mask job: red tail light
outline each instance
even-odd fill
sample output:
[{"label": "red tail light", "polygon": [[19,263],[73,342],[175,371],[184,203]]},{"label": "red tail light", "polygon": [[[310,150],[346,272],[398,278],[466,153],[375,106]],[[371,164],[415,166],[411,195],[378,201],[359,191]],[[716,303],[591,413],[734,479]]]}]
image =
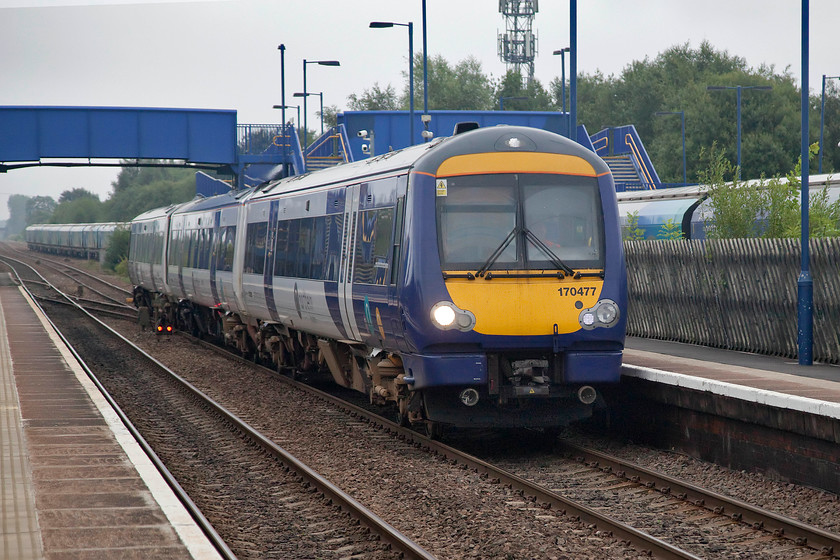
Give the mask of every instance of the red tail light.
[{"label": "red tail light", "polygon": [[164,331],[163,330],[163,326],[159,325],[157,327],[157,331],[160,332]]},{"label": "red tail light", "polygon": [[166,328],[167,332],[172,332],[172,326],[168,325],[167,326]]}]

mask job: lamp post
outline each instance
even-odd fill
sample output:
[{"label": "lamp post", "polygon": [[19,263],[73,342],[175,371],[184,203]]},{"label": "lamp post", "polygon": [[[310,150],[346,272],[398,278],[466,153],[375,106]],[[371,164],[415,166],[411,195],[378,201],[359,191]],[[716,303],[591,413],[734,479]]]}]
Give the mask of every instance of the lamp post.
[{"label": "lamp post", "polygon": [[284,147],[283,151],[284,163],[287,155],[285,146],[286,126],[285,107],[286,109],[285,90],[285,45],[281,43],[278,47],[281,53],[281,106],[274,106],[274,108],[281,108],[281,114],[282,132],[284,136]]},{"label": "lamp post", "polygon": [[500,107],[500,111],[504,111],[504,100],[525,100],[529,98],[522,96],[506,96],[504,97],[500,97],[499,100]]},{"label": "lamp post", "polygon": [[[306,77],[306,68],[307,64],[316,64],[326,66],[340,66],[340,62],[336,60],[324,60],[308,61],[303,58],[303,93],[307,94]],[[304,130],[304,149],[306,146],[307,124],[307,118],[306,95],[303,95],[303,108]]]},{"label": "lamp post", "polygon": [[413,64],[413,22],[404,23],[388,22],[371,22],[369,25],[370,28],[388,28],[396,26],[408,27],[409,63],[409,112],[409,141],[408,146],[414,145],[414,124],[415,120],[414,103],[414,87]]},{"label": "lamp post", "polygon": [[[565,77],[565,53],[570,51],[570,47],[566,47],[554,51],[553,55],[561,55],[561,80],[562,110],[565,115],[566,111],[566,100]],[[567,117],[567,126],[568,124],[568,115]],[[568,132],[568,125],[567,130]]]},{"label": "lamp post", "polygon": [[316,95],[320,97],[321,133],[322,136],[324,133],[324,126],[323,103],[323,92],[317,92],[319,93],[311,92],[307,93],[299,92],[293,93],[293,97],[303,97],[304,99],[307,97]]},{"label": "lamp post", "polygon": [[737,92],[737,178],[741,180],[741,93],[742,89],[768,90],[772,90],[772,86],[739,86],[707,86],[707,91],[735,89]]},{"label": "lamp post", "polygon": [[569,102],[570,106],[569,127],[569,137],[577,142],[577,57],[578,53],[577,42],[577,0],[570,0],[570,52],[570,97]]},{"label": "lamp post", "polygon": [[801,7],[801,167],[801,230],[800,243],[801,247],[800,274],[797,281],[797,327],[798,361],[799,365],[812,365],[813,361],[813,280],[810,270],[809,221],[809,48],[809,0],[802,0]]},{"label": "lamp post", "polygon": [[819,154],[818,161],[818,173],[822,174],[823,144],[824,118],[825,94],[826,80],[835,79],[840,79],[840,76],[830,76],[822,75],[822,88],[821,101],[820,124]]},{"label": "lamp post", "polygon": [[427,67],[427,42],[426,9],[426,0],[422,0],[422,31],[423,41],[422,39],[423,47],[423,78],[424,100],[424,115],[428,115],[428,90]]},{"label": "lamp post", "polygon": [[654,113],[657,116],[680,115],[681,119],[682,143],[683,169],[683,186],[687,185],[686,155],[685,130],[685,115],[684,111],[662,111]]}]

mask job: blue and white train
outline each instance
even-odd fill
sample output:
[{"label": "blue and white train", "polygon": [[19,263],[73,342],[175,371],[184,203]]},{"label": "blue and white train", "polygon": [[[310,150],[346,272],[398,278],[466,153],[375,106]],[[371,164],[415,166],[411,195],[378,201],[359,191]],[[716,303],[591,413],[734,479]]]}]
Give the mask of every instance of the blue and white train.
[{"label": "blue and white train", "polygon": [[379,404],[394,403],[402,423],[424,424],[434,434],[444,425],[555,427],[589,416],[599,397],[598,386],[619,382],[627,306],[626,272],[612,174],[601,159],[579,145],[553,133],[531,128],[501,126],[479,129],[353,163],[272,182],[264,186],[150,211],[131,221],[130,275],[135,285],[135,304],[152,309],[155,321],[226,341],[247,355],[286,371],[324,371],[340,385],[362,391]]},{"label": "blue and white train", "polygon": [[[628,216],[634,213],[636,220],[636,227],[642,231],[645,239],[667,238],[669,234],[668,224],[686,239],[706,239],[706,222],[712,218],[713,210],[708,199],[709,186],[703,185],[692,185],[684,187],[664,188],[653,190],[627,191],[617,193],[621,226],[626,229],[629,223]],[[828,203],[835,203],[840,197],[840,178],[828,174],[811,175],[808,184],[812,198],[825,189]],[[745,188],[759,189],[763,181],[757,180],[744,181]],[[786,183],[787,178],[781,178],[782,183]]]}]

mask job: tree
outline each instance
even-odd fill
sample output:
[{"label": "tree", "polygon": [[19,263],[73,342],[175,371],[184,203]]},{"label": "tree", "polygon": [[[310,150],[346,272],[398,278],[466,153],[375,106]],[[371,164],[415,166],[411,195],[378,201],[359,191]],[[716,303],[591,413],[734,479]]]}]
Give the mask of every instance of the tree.
[{"label": "tree", "polygon": [[51,197],[37,196],[28,199],[26,203],[26,225],[41,223],[48,223],[50,217],[53,213],[57,205],[55,200]]},{"label": "tree", "polygon": [[[776,177],[768,181],[762,178],[755,184],[744,183],[735,177],[735,168],[714,145],[708,152],[708,168],[700,172],[700,180],[709,187],[709,206],[712,212],[705,220],[707,237],[716,239],[761,237],[766,238],[782,238],[799,237],[801,228],[800,187],[801,165],[800,161],[787,175],[786,180]],[[809,237],[831,237],[840,235],[840,200],[830,203],[826,189],[811,193],[809,201],[810,212]],[[810,146],[810,160],[814,160],[817,153],[817,144]],[[726,181],[731,175],[732,181]]]},{"label": "tree", "polygon": [[[505,97],[520,97],[524,99],[507,99],[504,104],[507,110],[530,111],[547,111],[556,109],[551,96],[538,80],[534,79],[527,85],[523,85],[523,80],[520,72],[509,70],[496,86],[494,96],[494,103]],[[561,99],[559,94],[556,99]]]},{"label": "tree", "polygon": [[10,217],[6,225],[6,232],[9,237],[21,234],[27,225],[27,204],[30,197],[18,194],[13,194],[8,197],[7,206]]},{"label": "tree", "polygon": [[[593,133],[606,127],[634,124],[662,180],[666,182],[682,182],[682,143],[680,122],[676,119],[655,117],[655,113],[661,111],[685,111],[688,182],[695,182],[703,165],[700,156],[701,149],[707,149],[716,141],[725,158],[736,165],[737,107],[734,91],[707,91],[707,86],[772,85],[773,91],[742,92],[742,176],[746,178],[784,174],[794,165],[799,143],[799,95],[795,81],[788,71],[778,74],[772,66],[749,67],[743,58],[715,49],[706,41],[694,49],[688,43],[669,48],[652,59],[631,62],[618,77],[599,73],[578,76],[578,119]],[[550,89],[555,99],[560,99],[560,81],[553,80]],[[820,116],[813,105],[811,120],[815,123]],[[840,119],[840,99],[835,105]]]},{"label": "tree", "polygon": [[[492,110],[495,105],[494,93],[495,89],[490,78],[483,73],[481,63],[475,58],[470,56],[453,66],[442,56],[437,55],[427,60],[428,91],[428,106],[430,110]],[[399,97],[391,84],[384,88],[377,83],[370,89],[365,89],[362,95],[350,94],[348,106],[352,110],[407,110],[409,106],[409,82],[407,72],[403,72],[403,92]],[[413,67],[415,88],[414,93],[415,108],[423,108],[423,75],[422,52],[415,55]]]},{"label": "tree", "polygon": [[645,231],[639,227],[638,221],[639,217],[637,211],[627,213],[627,224],[623,232],[623,239],[628,241],[643,240],[645,237]]},{"label": "tree", "polygon": [[[440,54],[427,59],[428,88],[428,105],[430,110],[491,110],[495,108],[494,89],[491,79],[483,73],[481,62],[471,55],[453,66]],[[423,101],[422,80],[422,52],[415,56],[414,68],[415,78],[415,106],[422,106]],[[403,109],[408,108],[408,88],[406,84],[401,104]]]},{"label": "tree", "polygon": [[113,232],[106,252],[104,264],[107,268],[113,270],[128,257],[130,242],[130,230],[127,228],[118,228]]},{"label": "tree", "polygon": [[371,89],[365,89],[362,95],[351,94],[348,99],[349,101],[348,105],[351,111],[363,111],[386,110],[392,111],[398,109],[398,103],[395,89],[389,84],[383,89],[376,81]]},{"label": "tree", "polygon": [[708,160],[708,167],[699,174],[700,182],[708,186],[708,194],[709,206],[712,214],[705,217],[706,236],[711,239],[742,238],[758,237],[756,218],[762,214],[764,204],[750,189],[744,188],[743,182],[737,179],[735,166],[727,160],[723,152],[713,143],[711,149],[700,152]]},{"label": "tree", "polygon": [[111,197],[107,203],[109,221],[127,221],[148,210],[190,200],[195,197],[195,176],[191,173],[178,180],[159,180],[151,183],[134,185],[122,192]]},{"label": "tree", "polygon": [[67,200],[58,204],[49,220],[52,223],[58,224],[71,223],[94,223],[108,220],[105,207],[98,197],[94,196],[83,196],[78,198]]},{"label": "tree", "polygon": [[[324,107],[323,116],[324,122],[326,128],[331,128],[337,126],[337,115],[339,111],[338,106],[334,105],[329,105]],[[319,111],[315,113],[320,117],[322,116],[321,112]]]},{"label": "tree", "polygon": [[84,188],[76,188],[62,192],[57,203],[60,205],[66,202],[70,202],[82,198],[95,198],[98,202],[99,198],[98,195]]}]

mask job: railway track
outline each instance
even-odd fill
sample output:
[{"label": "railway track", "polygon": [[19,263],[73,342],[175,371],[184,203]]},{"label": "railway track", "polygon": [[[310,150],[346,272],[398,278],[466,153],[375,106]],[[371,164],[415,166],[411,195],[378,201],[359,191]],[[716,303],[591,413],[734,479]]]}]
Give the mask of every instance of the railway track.
[{"label": "railway track", "polygon": [[[165,472],[166,480],[187,481],[188,494],[183,495],[188,504],[204,503],[204,508],[191,507],[193,515],[203,520],[201,509],[230,511],[225,503],[232,501],[248,504],[238,515],[249,519],[251,527],[243,519],[216,514],[212,524],[206,523],[207,531],[216,534],[215,525],[227,528],[226,536],[215,543],[225,558],[252,557],[255,551],[284,549],[290,556],[335,553],[339,556],[365,555],[371,558],[398,558],[429,559],[433,557],[319,474],[100,321],[79,309],[46,302],[47,312],[64,337],[78,350],[76,356],[96,354],[96,365],[85,366],[96,382],[133,423],[158,456],[157,465],[174,465],[173,474]],[[39,274],[32,295],[38,299],[41,291],[57,292]],[[284,505],[289,509],[287,523],[273,518]],[[33,279],[33,271],[21,271],[17,276],[26,284]],[[292,518],[303,511],[305,535],[300,534],[301,520]],[[279,532],[265,529],[272,524],[279,528]],[[232,500],[227,492],[238,492]]]},{"label": "railway track", "polygon": [[[418,455],[418,449],[433,459],[432,463],[448,465],[444,470],[462,471],[461,477],[500,490],[506,496],[505,509],[514,509],[550,525],[560,519],[583,527],[584,538],[632,543],[636,550],[663,558],[797,557],[828,558],[837,550],[840,537],[762,510],[715,495],[602,454],[565,446],[565,457],[554,457],[552,466],[541,470],[556,470],[553,478],[516,460],[501,462],[505,469],[424,437],[309,387],[300,387],[266,369],[263,382],[280,379],[309,395],[306,408],[314,409],[319,402],[330,402],[319,415],[338,418],[366,440],[382,441],[390,451]],[[648,512],[637,513],[628,523],[604,514],[622,509],[590,493],[579,494],[585,506],[563,497],[575,486],[621,491],[635,507],[649,507]],[[265,431],[287,447],[311,445],[313,435],[307,433],[298,438],[291,438],[287,429],[272,427],[270,419],[260,415],[258,403],[237,402],[231,406],[247,408],[255,424],[266,424]],[[684,524],[657,529],[657,520],[671,519],[676,513],[695,522],[693,530]],[[209,384],[208,391],[226,392],[222,378],[213,377],[193,382]],[[606,557],[623,557],[634,554],[612,544]],[[440,557],[449,557],[450,550],[443,547]],[[158,337],[157,347],[175,346],[161,343]],[[643,530],[634,529],[630,524],[643,526]],[[686,537],[675,535],[676,530],[685,533]],[[648,533],[660,534],[659,538],[651,537]]]},{"label": "railway track", "polygon": [[[136,318],[137,310],[125,301],[132,295],[131,291],[79,266],[74,266],[68,262],[70,258],[53,259],[40,254],[34,255],[30,252],[18,249],[12,243],[0,243],[0,255],[17,262],[49,270],[54,276],[52,283],[79,305],[97,314],[120,318]],[[66,303],[66,298],[53,298],[57,303]],[[90,261],[78,261],[85,264]]]}]

